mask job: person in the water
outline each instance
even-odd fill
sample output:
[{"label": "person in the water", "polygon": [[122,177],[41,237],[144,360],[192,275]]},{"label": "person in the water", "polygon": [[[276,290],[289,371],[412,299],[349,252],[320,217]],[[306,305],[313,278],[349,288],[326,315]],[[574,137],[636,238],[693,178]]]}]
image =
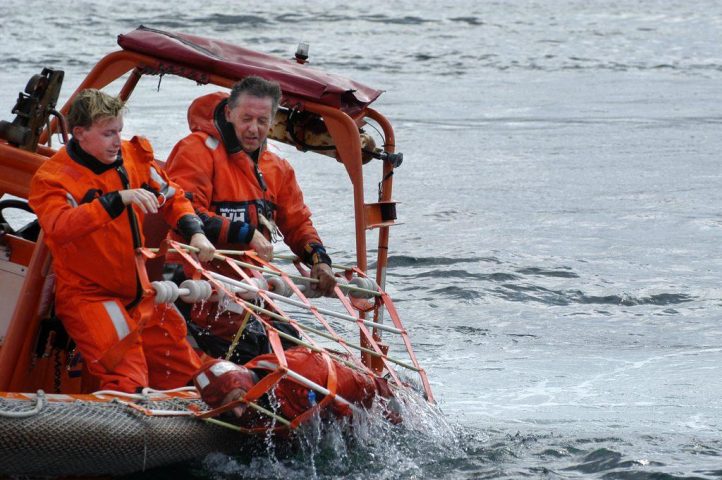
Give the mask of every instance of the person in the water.
[{"label": "person in the water", "polygon": [[[284,351],[289,370],[324,388],[332,389],[342,399],[329,401],[322,413],[337,416],[351,416],[355,407],[370,407],[376,397],[387,399],[386,417],[396,424],[400,421],[393,393],[386,380],[363,370],[351,368],[332,358],[302,347],[295,347]],[[194,377],[194,383],[205,403],[215,409],[241,398],[261,379],[278,368],[278,361],[274,353],[259,356],[242,366],[223,360],[214,360],[204,365]],[[279,414],[289,420],[293,420],[323,400],[325,395],[287,374],[273,388],[274,403]],[[250,427],[262,425],[271,419],[242,405],[234,409],[239,424]],[[265,394],[260,400],[262,404],[270,403]]]}]

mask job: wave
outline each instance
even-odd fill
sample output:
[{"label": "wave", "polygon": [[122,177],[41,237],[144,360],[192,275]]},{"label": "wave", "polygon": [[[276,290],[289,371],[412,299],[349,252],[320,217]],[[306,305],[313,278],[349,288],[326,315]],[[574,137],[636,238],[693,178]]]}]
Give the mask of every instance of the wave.
[{"label": "wave", "polygon": [[471,26],[478,26],[486,24],[478,18],[473,16],[469,17],[465,16],[463,17],[457,17],[449,18],[450,22],[461,23],[465,23]]},{"label": "wave", "polygon": [[409,267],[449,265],[453,265],[463,263],[477,263],[482,262],[499,264],[502,262],[494,257],[459,257],[455,258],[445,257],[421,257],[401,255],[393,255],[388,257],[388,267]]},{"label": "wave", "polygon": [[[628,469],[640,466],[663,466],[664,464],[657,462],[642,462],[634,460],[624,460],[621,453],[605,448],[599,448],[586,455],[580,464],[566,468],[564,470],[572,470],[587,473],[598,473],[621,468]],[[648,472],[623,472],[636,475],[642,474],[646,476],[642,477],[637,476],[633,477],[625,477],[617,476],[620,472],[614,472],[615,478],[680,478],[671,476],[661,477],[657,476],[651,477]]]},{"label": "wave", "polygon": [[495,295],[508,301],[519,302],[536,302],[551,305],[561,306],[573,304],[594,304],[631,306],[652,305],[661,306],[681,304],[693,301],[698,297],[683,293],[663,293],[644,296],[633,296],[625,293],[605,295],[590,295],[578,290],[557,290],[549,289],[536,285],[528,285],[505,284],[491,292]]},{"label": "wave", "polygon": [[530,267],[517,270],[517,272],[522,274],[548,277],[569,278],[578,278],[580,277],[575,273],[568,270],[571,270],[567,267],[562,267],[561,266],[562,270],[552,270],[535,267]]},{"label": "wave", "polygon": [[[583,305],[648,306],[672,306],[696,301],[698,297],[687,293],[679,292],[666,292],[633,295],[627,292],[615,292],[603,294],[587,292],[579,288],[550,288],[537,283],[545,279],[573,281],[581,276],[570,267],[562,266],[549,268],[545,267],[518,267],[509,272],[487,272],[481,273],[465,268],[452,268],[466,264],[476,268],[482,262],[500,265],[502,261],[494,257],[418,257],[401,255],[389,257],[389,278],[403,279],[404,290],[412,290],[425,289],[428,295],[423,295],[424,300],[447,299],[469,301],[492,297],[512,302],[529,303],[539,303],[552,306]],[[399,267],[409,267],[423,271],[404,271]],[[664,313],[674,314],[679,312],[669,307]],[[448,269],[440,267],[453,267]]]},{"label": "wave", "polygon": [[[661,293],[637,296],[626,293],[616,293],[605,295],[589,294],[577,289],[551,289],[538,285],[509,283],[508,277],[518,278],[508,274],[473,274],[463,271],[450,271],[448,272],[428,272],[418,275],[393,275],[407,279],[422,278],[445,279],[459,279],[458,284],[438,286],[429,289],[423,298],[427,300],[447,299],[468,301],[490,297],[495,297],[509,302],[530,303],[539,303],[551,306],[566,306],[575,304],[586,305],[608,305],[632,307],[637,306],[672,306],[696,301],[698,297],[685,293]],[[497,285],[490,288],[482,287],[475,282],[470,285],[469,279],[481,282],[493,282]],[[665,309],[665,313],[670,314],[679,313],[673,309]],[[419,286],[409,286],[407,290],[417,290]]]},{"label": "wave", "polygon": [[244,15],[222,14],[213,14],[206,17],[202,17],[194,19],[194,23],[199,23],[204,25],[213,24],[219,25],[246,26],[265,26],[271,23],[266,17],[255,15]]},{"label": "wave", "polygon": [[455,286],[449,286],[445,287],[432,290],[429,292],[435,296],[433,297],[440,296],[457,300],[471,300],[483,297],[483,294],[474,290]]},{"label": "wave", "polygon": [[[521,277],[512,274],[504,273],[495,273],[485,274],[473,273],[463,270],[448,270],[446,271],[429,271],[414,275],[408,275],[407,278],[436,278],[434,279],[444,278],[473,279],[483,281],[506,282],[520,279]],[[399,275],[403,277],[404,275]]]},{"label": "wave", "polygon": [[376,14],[374,15],[363,15],[358,18],[363,20],[375,23],[380,23],[392,25],[420,25],[428,23],[435,23],[437,20],[426,19],[415,16],[391,17],[383,14]]}]

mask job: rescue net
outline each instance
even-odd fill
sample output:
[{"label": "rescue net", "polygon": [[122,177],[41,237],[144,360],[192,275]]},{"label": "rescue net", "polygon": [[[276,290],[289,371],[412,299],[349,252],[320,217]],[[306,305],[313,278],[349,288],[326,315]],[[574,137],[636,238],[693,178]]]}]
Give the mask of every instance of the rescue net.
[{"label": "rescue net", "polygon": [[[253,367],[264,369],[266,375],[240,399],[215,410],[199,412],[202,418],[215,417],[239,405],[251,407],[258,416],[266,418],[257,421],[258,425],[245,425],[242,430],[262,432],[295,428],[317,412],[329,408],[351,412],[356,408],[352,399],[345,399],[337,389],[336,365],[372,379],[382,379],[392,390],[409,389],[410,385],[395,369],[400,368],[417,379],[426,401],[434,402],[427,376],[415,357],[408,335],[401,322],[390,296],[360,270],[353,266],[332,264],[337,282],[332,298],[335,308],[324,306],[308,270],[297,257],[275,257],[294,264],[296,272],[290,273],[276,264],[263,260],[252,251],[224,251],[216,254],[213,262],[200,264],[192,247],[168,240],[158,249],[139,249],[137,258],[138,270],[144,274],[144,260],[170,255],[181,264],[190,278],[178,285],[170,281],[151,282],[141,273],[141,281],[148,295],[156,303],[174,303],[177,299],[194,304],[217,301],[220,311],[225,310],[239,315],[242,319],[233,343],[240,339],[252,321],[259,322],[267,334],[272,353],[261,361],[250,361]],[[300,346],[322,357],[330,373],[322,382],[314,380],[291,368],[286,350],[290,346]],[[296,391],[309,396],[309,401],[288,418],[271,401],[278,385],[289,381],[297,387]],[[378,321],[385,310],[391,325]],[[400,352],[389,353],[389,343]],[[387,343],[382,342],[382,334],[392,340]]]}]

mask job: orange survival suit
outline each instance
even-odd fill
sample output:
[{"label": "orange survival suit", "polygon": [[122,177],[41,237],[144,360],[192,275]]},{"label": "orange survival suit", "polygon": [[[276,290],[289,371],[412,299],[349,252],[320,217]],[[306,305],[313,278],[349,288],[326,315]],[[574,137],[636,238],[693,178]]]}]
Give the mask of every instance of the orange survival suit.
[{"label": "orange survival suit", "polygon": [[123,141],[118,159],[110,165],[103,164],[82,149],[74,139],[41,166],[32,179],[29,201],[45,233],[45,240],[52,254],[56,281],[55,310],[85,359],[89,372],[99,378],[102,388],[132,392],[144,386],[166,389],[184,386],[201,363],[187,341],[185,322],[174,306],[157,305],[141,331],[135,330],[141,317],[137,306],[143,294],[136,271],[134,249],[143,245],[142,226],[144,215],[139,209],[124,206],[118,191],[145,187],[158,195],[164,220],[187,238],[202,231],[200,221],[181,190],[155,163],[151,146],[145,138],[135,137],[129,141]]},{"label": "orange survival suit", "polygon": [[[303,347],[295,347],[285,351],[288,369],[323,387],[328,389],[355,405],[370,407],[375,397],[379,396],[389,399],[394,396],[385,379],[357,371],[333,359],[326,360],[322,355]],[[194,381],[204,401],[215,409],[222,406],[227,394],[237,388],[246,393],[258,380],[277,368],[278,362],[273,352],[256,357],[242,367],[223,360],[215,360],[205,365],[194,377]],[[267,407],[278,408],[280,414],[286,419],[293,420],[323,400],[324,396],[286,375],[273,388],[273,401],[265,394],[260,400],[261,405],[271,403]],[[268,418],[247,408],[240,418],[238,422],[248,427],[259,426],[268,422]],[[328,405],[328,412],[341,416],[351,415],[351,408],[332,400]],[[330,383],[331,370],[335,379]],[[253,372],[256,377],[252,379],[249,372]]]},{"label": "orange survival suit", "polygon": [[261,147],[257,161],[243,151],[231,124],[225,119],[224,110],[229,94],[218,92],[198,98],[189,106],[188,121],[192,133],[177,144],[171,153],[165,167],[170,177],[189,193],[194,207],[203,222],[206,235],[218,249],[232,249],[249,242],[255,229],[260,229],[269,240],[272,233],[259,222],[259,213],[276,224],[284,236],[284,240],[294,253],[309,263],[313,263],[312,255],[323,245],[310,219],[311,213],[305,203],[293,169],[288,161]]},{"label": "orange survival suit", "polygon": [[[289,368],[307,379],[322,386],[327,387],[330,369],[334,368],[336,379],[336,389],[335,393],[354,404],[370,407],[373,400],[377,395],[390,399],[393,395],[386,381],[382,378],[362,373],[333,360],[328,364],[322,355],[303,347],[295,347],[284,351]],[[320,394],[314,393],[307,387],[289,379],[283,379],[276,385],[275,394],[282,414],[288,419],[292,419],[301,414],[323,398]],[[255,358],[243,366],[259,374],[264,370],[271,371],[270,364],[278,364],[274,353],[269,353]],[[350,415],[351,411],[347,407],[335,402],[330,402],[331,411],[338,415]]]},{"label": "orange survival suit", "polygon": [[[312,223],[310,210],[303,201],[303,196],[290,163],[262,147],[256,159],[244,152],[231,124],[226,119],[224,113],[228,98],[228,93],[218,92],[199,97],[189,106],[188,121],[192,133],[176,144],[165,166],[169,176],[185,190],[204,225],[205,234],[218,249],[235,249],[244,248],[258,228],[269,240],[273,233],[259,221],[259,213],[275,224],[283,235],[285,243],[302,259],[309,264],[321,262],[332,264]],[[195,306],[191,315],[194,322],[219,337],[232,339],[241,323],[240,315],[225,314],[218,319],[214,304],[206,304],[203,308]]]}]

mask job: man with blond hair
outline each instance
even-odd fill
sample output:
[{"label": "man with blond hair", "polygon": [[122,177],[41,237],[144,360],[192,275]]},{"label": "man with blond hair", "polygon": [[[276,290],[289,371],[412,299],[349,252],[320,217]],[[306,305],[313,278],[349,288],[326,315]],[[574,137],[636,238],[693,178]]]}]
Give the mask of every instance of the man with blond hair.
[{"label": "man with blond hair", "polygon": [[141,316],[138,306],[143,294],[134,260],[135,249],[144,245],[142,227],[145,215],[159,212],[167,224],[200,251],[200,260],[211,260],[215,249],[203,233],[201,223],[180,187],[171,181],[155,162],[152,147],[145,138],[137,136],[128,141],[121,140],[124,106],[121,100],[94,89],[78,92],[72,104],[67,118],[72,137],[69,142],[39,168],[32,180],[29,202],[37,215],[53,258],[53,265],[56,276],[55,310],[84,358],[89,372],[100,380],[100,388],[132,392],[147,386],[168,389],[186,385],[200,364],[197,356],[187,341],[185,321],[173,306],[158,305],[139,330]]}]

